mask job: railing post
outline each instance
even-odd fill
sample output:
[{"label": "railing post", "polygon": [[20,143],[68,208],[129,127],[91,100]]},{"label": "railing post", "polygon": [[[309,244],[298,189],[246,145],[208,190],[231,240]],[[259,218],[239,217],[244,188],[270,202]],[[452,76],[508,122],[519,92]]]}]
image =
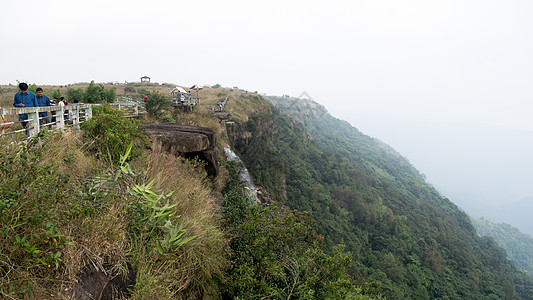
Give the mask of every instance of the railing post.
[{"label": "railing post", "polygon": [[92,105],[88,105],[85,109],[85,119],[86,117],[85,121],[86,121],[92,118]]},{"label": "railing post", "polygon": [[73,107],[75,108],[71,109],[72,113],[71,116],[73,119],[73,127],[77,130],[79,130],[80,129],[79,124],[79,105],[73,105]]},{"label": "railing post", "polygon": [[135,114],[136,116],[139,115],[139,105],[140,104],[136,103],[134,108],[135,110]]},{"label": "railing post", "polygon": [[65,114],[64,110],[64,106],[60,106],[59,108],[60,109],[56,111],[56,123],[57,129],[59,129],[63,130],[65,127],[65,121],[64,114]]},{"label": "railing post", "polygon": [[32,129],[29,129],[29,135],[32,137],[37,136],[40,130],[39,123],[39,114],[38,109],[34,108],[32,108],[33,112],[28,112],[28,122],[27,126]]}]

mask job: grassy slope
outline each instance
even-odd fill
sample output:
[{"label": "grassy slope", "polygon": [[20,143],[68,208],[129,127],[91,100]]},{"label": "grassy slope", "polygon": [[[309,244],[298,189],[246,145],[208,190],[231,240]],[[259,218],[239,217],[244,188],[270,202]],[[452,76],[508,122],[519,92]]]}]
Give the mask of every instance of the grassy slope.
[{"label": "grassy slope", "polygon": [[[0,298],[23,297],[43,299],[65,297],[72,292],[76,277],[85,265],[94,265],[106,268],[108,272],[122,268],[128,260],[137,271],[137,282],[132,299],[158,298],[164,299],[169,297],[187,299],[207,297],[217,293],[214,277],[225,268],[224,246],[225,240],[218,226],[218,211],[216,202],[227,173],[223,171],[215,183],[207,181],[202,168],[160,152],[156,146],[153,151],[145,149],[140,158],[130,162],[135,175],[97,187],[97,175],[112,173],[118,171],[86,151],[89,141],[83,140],[80,133],[68,131],[64,134],[53,134],[41,139],[41,145],[25,150],[16,142],[12,144],[9,137],[1,139],[0,144],[2,154],[0,184],[2,218],[0,222],[2,237],[0,248]],[[171,210],[174,225],[182,224],[187,231],[185,236],[195,236],[194,240],[174,251],[157,254],[154,242],[164,237],[165,229],[153,237],[140,238],[132,226],[143,220],[143,214],[150,213],[145,209],[138,211],[142,198],[131,197],[125,187],[146,184],[154,179],[153,190],[166,194],[175,191],[168,199],[170,204],[177,204]],[[215,120],[198,118],[199,125],[215,127],[216,132],[222,131]],[[60,253],[58,258],[49,258],[51,254]],[[26,236],[24,243],[17,240]],[[57,234],[54,239],[50,230]]]}]

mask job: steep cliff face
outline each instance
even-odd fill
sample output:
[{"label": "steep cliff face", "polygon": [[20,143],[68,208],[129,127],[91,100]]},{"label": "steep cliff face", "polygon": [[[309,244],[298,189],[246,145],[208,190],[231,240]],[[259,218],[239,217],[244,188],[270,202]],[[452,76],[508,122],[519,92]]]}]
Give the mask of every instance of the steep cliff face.
[{"label": "steep cliff face", "polygon": [[329,246],[344,243],[361,264],[353,270],[362,284],[392,299],[429,299],[446,298],[453,299],[530,298],[533,293],[533,282],[517,270],[513,264],[501,255],[495,245],[478,238],[468,216],[426,183],[424,177],[403,157],[384,143],[366,136],[345,122],[335,119],[320,105],[312,102],[287,99],[270,99],[279,106],[258,112],[250,111],[245,119],[236,120],[229,132],[230,138],[258,185],[263,186],[273,198],[294,209],[312,212],[318,228]]}]

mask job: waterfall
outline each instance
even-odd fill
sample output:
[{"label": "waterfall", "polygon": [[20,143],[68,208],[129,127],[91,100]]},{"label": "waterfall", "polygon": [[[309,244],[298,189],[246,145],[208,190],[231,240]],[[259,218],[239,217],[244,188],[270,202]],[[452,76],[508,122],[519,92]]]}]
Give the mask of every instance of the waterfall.
[{"label": "waterfall", "polygon": [[[245,183],[245,187],[248,196],[252,202],[254,204],[258,203],[257,192],[258,190],[254,184],[252,179],[244,164],[242,165],[244,166],[239,168],[239,175],[241,182]],[[224,150],[228,161],[234,161],[238,162],[243,163],[238,155],[237,155],[227,146]]]}]

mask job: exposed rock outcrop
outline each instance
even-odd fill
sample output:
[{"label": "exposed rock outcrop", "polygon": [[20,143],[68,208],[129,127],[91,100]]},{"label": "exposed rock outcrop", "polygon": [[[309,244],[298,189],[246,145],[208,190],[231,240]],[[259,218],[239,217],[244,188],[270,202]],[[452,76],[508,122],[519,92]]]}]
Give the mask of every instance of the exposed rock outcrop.
[{"label": "exposed rock outcrop", "polygon": [[81,300],[86,300],[99,299],[103,300],[122,299],[129,298],[135,285],[135,274],[132,266],[128,261],[123,268],[124,272],[118,269],[113,269],[112,266],[106,263],[97,268],[95,264],[87,264],[76,276],[77,279],[74,285],[73,293],[67,290],[71,295],[72,299]]},{"label": "exposed rock outcrop", "polygon": [[220,121],[220,122],[224,120],[227,120],[231,115],[230,113],[222,112],[218,112],[213,115],[214,117],[219,119]]},{"label": "exposed rock outcrop", "polygon": [[160,142],[163,150],[178,156],[189,158],[196,158],[206,162],[206,170],[209,177],[216,177],[219,172],[219,166],[214,149],[216,141],[214,133],[210,128],[187,125],[183,125],[168,123],[159,123],[157,124],[148,124],[144,125],[145,132],[156,142]]}]

